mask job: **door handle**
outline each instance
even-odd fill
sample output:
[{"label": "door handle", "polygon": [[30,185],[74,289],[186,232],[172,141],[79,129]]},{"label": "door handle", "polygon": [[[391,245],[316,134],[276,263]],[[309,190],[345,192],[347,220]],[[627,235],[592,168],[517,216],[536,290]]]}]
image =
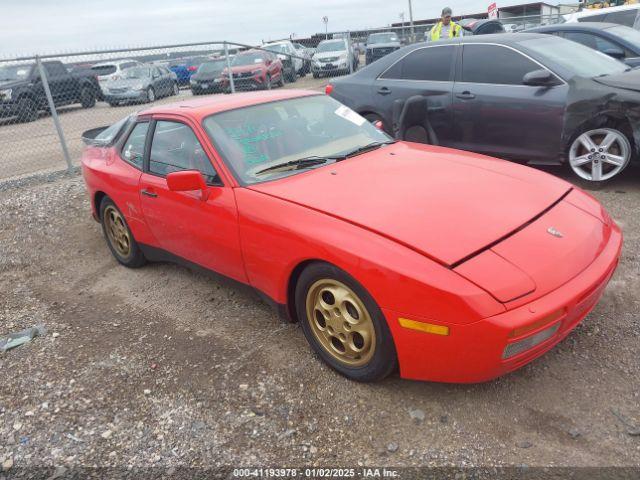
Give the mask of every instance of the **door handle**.
[{"label": "door handle", "polygon": [[158,195],[155,193],[151,191],[149,191],[145,189],[143,189],[142,191],[141,189],[141,194],[154,198],[156,198]]},{"label": "door handle", "polygon": [[475,98],[475,95],[473,94],[469,91],[464,91],[464,92],[457,94],[456,95],[457,98],[464,100],[470,100]]},{"label": "door handle", "polygon": [[382,87],[378,89],[377,92],[378,93],[382,95],[387,95],[391,93],[391,90],[387,87]]}]

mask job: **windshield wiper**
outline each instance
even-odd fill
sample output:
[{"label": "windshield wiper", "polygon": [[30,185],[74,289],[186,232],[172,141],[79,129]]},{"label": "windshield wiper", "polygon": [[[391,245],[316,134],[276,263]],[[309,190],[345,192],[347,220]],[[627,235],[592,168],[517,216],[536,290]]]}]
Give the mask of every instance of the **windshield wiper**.
[{"label": "windshield wiper", "polygon": [[376,149],[382,146],[391,144],[395,143],[395,140],[388,140],[390,141],[378,142],[373,142],[363,146],[359,147],[348,152],[342,155],[347,158]]},{"label": "windshield wiper", "polygon": [[344,156],[311,156],[280,163],[266,168],[255,173],[255,175],[259,175],[288,167],[293,167],[290,169],[300,169],[316,165],[320,165],[332,160],[337,161],[344,158]]}]

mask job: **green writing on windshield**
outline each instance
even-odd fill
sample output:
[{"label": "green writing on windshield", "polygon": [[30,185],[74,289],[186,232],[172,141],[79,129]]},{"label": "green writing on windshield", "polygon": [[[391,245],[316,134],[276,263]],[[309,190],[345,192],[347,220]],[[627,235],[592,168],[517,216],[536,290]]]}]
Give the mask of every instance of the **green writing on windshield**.
[{"label": "green writing on windshield", "polygon": [[241,145],[243,153],[243,160],[246,164],[251,166],[260,164],[270,160],[269,156],[260,147],[264,143],[283,136],[283,131],[278,129],[273,128],[265,129],[264,124],[259,127],[255,125],[244,125],[240,127],[233,127],[224,129],[228,136]]}]

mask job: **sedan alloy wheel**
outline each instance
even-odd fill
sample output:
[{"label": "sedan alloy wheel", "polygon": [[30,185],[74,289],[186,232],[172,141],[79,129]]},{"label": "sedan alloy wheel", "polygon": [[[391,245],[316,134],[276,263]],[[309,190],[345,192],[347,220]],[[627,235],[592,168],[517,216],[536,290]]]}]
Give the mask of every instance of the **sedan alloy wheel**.
[{"label": "sedan alloy wheel", "polygon": [[628,164],[631,157],[631,146],[626,136],[618,130],[610,128],[601,128],[587,131],[578,136],[572,144],[569,153],[569,163],[574,173],[583,179],[590,181],[606,181],[620,173]]}]

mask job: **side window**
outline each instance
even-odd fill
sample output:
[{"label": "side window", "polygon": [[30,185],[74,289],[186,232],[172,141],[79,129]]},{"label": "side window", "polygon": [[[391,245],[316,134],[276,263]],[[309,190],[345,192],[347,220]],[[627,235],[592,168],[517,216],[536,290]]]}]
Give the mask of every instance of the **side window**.
[{"label": "side window", "polygon": [[52,77],[57,77],[66,75],[68,72],[62,64],[58,63],[44,63],[45,68],[47,76]]},{"label": "side window", "polygon": [[431,47],[421,48],[410,53],[387,70],[382,76],[382,78],[395,79],[433,81],[450,81],[450,76],[451,68],[455,58],[456,46],[440,46],[436,47]]},{"label": "side window", "polygon": [[634,27],[636,17],[638,10],[634,9],[630,10],[627,10],[608,13],[606,16],[606,22],[614,23],[630,27]]},{"label": "side window", "polygon": [[540,69],[540,66],[523,55],[509,48],[493,45],[480,45],[466,44],[463,50],[463,63],[461,79],[464,82],[509,85],[522,85],[523,76],[532,71]]},{"label": "side window", "polygon": [[578,32],[570,31],[565,33],[564,37],[569,40],[579,43],[593,49],[597,48],[596,40],[596,36],[590,33]]},{"label": "side window", "polygon": [[159,68],[155,67],[152,72],[154,78],[160,77],[161,76],[161,72]]},{"label": "side window", "polygon": [[221,183],[219,178],[209,159],[191,128],[182,123],[169,121],[157,121],[153,138],[150,156],[149,172],[163,177],[172,172],[186,170],[197,170],[201,172],[208,184],[217,185]]},{"label": "side window", "polygon": [[136,124],[123,146],[121,153],[121,157],[128,163],[140,170],[143,170],[143,161],[146,137],[149,126],[149,122],[142,122]]}]

